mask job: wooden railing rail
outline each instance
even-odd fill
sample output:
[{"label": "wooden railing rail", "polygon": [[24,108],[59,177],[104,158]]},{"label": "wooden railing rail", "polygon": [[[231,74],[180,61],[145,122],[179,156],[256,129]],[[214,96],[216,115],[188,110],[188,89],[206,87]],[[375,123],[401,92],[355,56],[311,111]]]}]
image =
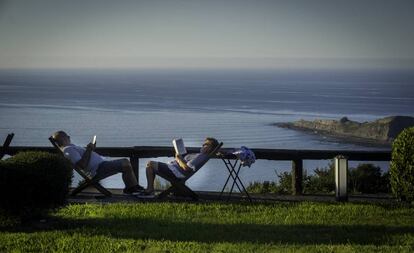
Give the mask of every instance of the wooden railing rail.
[{"label": "wooden railing rail", "polygon": [[[391,151],[365,151],[343,150],[301,150],[279,149],[253,149],[257,159],[274,160],[292,160],[296,159],[309,160],[319,160],[330,159],[340,154],[348,157],[348,160],[363,161],[390,161],[391,157]],[[136,146],[134,147],[97,147],[95,151],[104,156],[113,157],[127,157],[133,154],[137,155],[140,158],[145,158],[169,156],[173,156],[174,149],[170,147],[150,146]],[[25,146],[8,147],[7,154],[12,155],[22,151],[31,151],[35,150],[55,153],[54,147]],[[186,149],[190,152],[198,152],[199,148],[190,147]],[[224,148],[220,150],[227,151],[233,150],[230,148]]]}]

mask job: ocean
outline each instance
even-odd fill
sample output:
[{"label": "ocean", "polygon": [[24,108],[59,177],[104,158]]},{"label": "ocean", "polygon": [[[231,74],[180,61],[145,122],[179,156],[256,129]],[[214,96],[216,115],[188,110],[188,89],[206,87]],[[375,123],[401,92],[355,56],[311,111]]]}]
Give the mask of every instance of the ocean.
[{"label": "ocean", "polygon": [[[85,146],[97,134],[98,146],[128,147],[133,146],[172,146],[171,139],[183,138],[186,146],[199,147],[206,136],[214,137],[223,142],[225,148],[236,148],[242,146],[253,148],[297,149],[387,150],[390,148],[348,143],[325,137],[276,127],[271,123],[293,121],[301,119],[339,119],[345,116],[352,120],[369,121],[392,115],[414,116],[414,72],[399,70],[207,70],[0,70],[0,137],[12,132],[16,134],[11,145],[26,146],[51,146],[47,139],[55,130],[64,130],[68,132],[73,142]],[[226,170],[220,160],[212,160],[188,182],[194,190],[220,190],[226,178]],[[290,162],[258,161],[250,168],[243,168],[241,174],[243,182],[277,180],[276,174],[290,170]],[[317,167],[325,167],[330,161],[304,161],[304,167],[310,173]],[[105,186],[118,188],[123,187],[121,177],[117,175],[103,181]],[[145,186],[145,159],[140,162],[140,184]],[[388,167],[388,163],[374,163],[381,166],[385,171]],[[151,160],[166,161],[172,159],[164,157]],[[356,166],[359,162],[353,162],[350,166]]]}]

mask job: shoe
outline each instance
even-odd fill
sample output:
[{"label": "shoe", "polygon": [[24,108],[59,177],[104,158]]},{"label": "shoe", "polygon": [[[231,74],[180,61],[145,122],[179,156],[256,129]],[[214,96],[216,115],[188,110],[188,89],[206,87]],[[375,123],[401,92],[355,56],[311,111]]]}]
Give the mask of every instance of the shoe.
[{"label": "shoe", "polygon": [[141,192],[135,196],[139,198],[151,199],[155,198],[155,196],[154,192],[150,192],[152,193],[143,191]]},{"label": "shoe", "polygon": [[145,189],[139,185],[134,186],[129,188],[124,188],[123,191],[124,194],[134,195],[139,194],[139,193],[144,191]]}]

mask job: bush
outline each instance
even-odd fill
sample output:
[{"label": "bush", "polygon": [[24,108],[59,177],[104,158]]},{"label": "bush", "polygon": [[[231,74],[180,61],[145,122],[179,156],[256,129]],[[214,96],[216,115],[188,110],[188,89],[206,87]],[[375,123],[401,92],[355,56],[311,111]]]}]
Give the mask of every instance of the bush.
[{"label": "bush", "polygon": [[404,130],[400,133],[393,143],[392,148],[392,156],[390,168],[390,177],[391,187],[392,191],[397,198],[404,201],[410,202],[414,201],[414,127],[412,127]]},{"label": "bush", "polygon": [[272,182],[266,181],[262,183],[260,182],[254,182],[249,184],[246,189],[249,192],[254,193],[258,193],[262,194],[267,193],[290,194],[291,192],[291,187],[292,183],[291,174],[288,172],[284,172],[281,174],[276,174],[279,179],[279,183]]},{"label": "bush", "polygon": [[327,168],[316,168],[314,171],[315,175],[306,176],[305,174],[303,183],[304,189],[304,193],[331,193],[335,191],[334,170],[334,166],[332,162]]},{"label": "bush", "polygon": [[71,184],[73,174],[72,167],[66,159],[60,156],[43,152],[22,152],[4,161],[0,161],[0,199],[1,197],[0,207],[10,213],[24,217],[31,217],[39,215],[49,209],[58,207],[65,204],[67,195]]},{"label": "bush", "polygon": [[277,191],[277,184],[274,182],[264,181],[263,183],[259,182],[254,182],[249,184],[246,189],[248,192],[255,193],[265,194],[266,193],[276,193]]},{"label": "bush", "polygon": [[277,175],[279,179],[279,184],[277,185],[277,189],[276,193],[283,194],[291,194],[292,192],[292,177],[291,173],[287,172],[283,172],[282,174],[277,174]]},{"label": "bush", "polygon": [[359,164],[357,168],[351,168],[349,171],[349,177],[348,186],[351,192],[358,193],[356,192],[363,193],[389,193],[389,173],[382,174],[381,168],[372,164]]},{"label": "bush", "polygon": [[[349,173],[348,188],[351,192],[358,193],[386,193],[390,192],[389,183],[389,173],[387,172],[382,175],[380,167],[369,164],[360,164],[355,168],[350,168]],[[307,176],[306,171],[303,176],[303,193],[310,194],[318,194],[335,193],[334,164],[330,163],[326,168],[316,168],[313,175]],[[278,178],[278,183],[272,182],[255,182],[248,185],[247,190],[254,193],[268,193],[291,194],[292,180],[291,172],[284,172],[280,174],[276,174]]]}]

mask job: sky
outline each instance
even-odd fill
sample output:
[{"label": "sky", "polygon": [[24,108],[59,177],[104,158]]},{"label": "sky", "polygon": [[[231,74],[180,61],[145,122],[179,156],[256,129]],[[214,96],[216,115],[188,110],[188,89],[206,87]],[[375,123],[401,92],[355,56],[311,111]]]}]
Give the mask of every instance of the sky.
[{"label": "sky", "polygon": [[138,0],[134,1],[118,0],[73,0],[69,1],[55,0],[0,0],[0,68],[206,68],[319,68],[326,67],[341,68],[354,67],[381,68],[385,67],[400,68],[414,68],[414,0],[388,0],[254,0]]}]

